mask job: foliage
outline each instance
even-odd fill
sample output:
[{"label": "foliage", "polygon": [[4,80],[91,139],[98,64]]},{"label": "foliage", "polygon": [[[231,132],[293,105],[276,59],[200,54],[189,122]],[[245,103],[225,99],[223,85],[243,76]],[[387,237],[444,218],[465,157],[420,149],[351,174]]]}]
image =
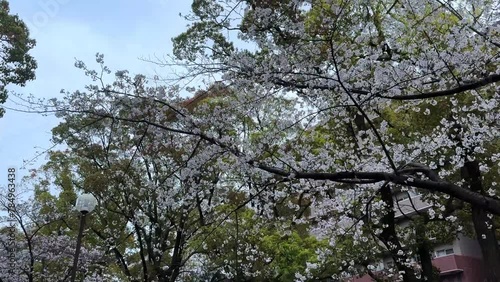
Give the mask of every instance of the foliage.
[{"label": "foliage", "polygon": [[207,256],[206,260],[209,264],[208,272],[215,276],[242,281],[292,281],[297,274],[305,275],[308,266],[315,265],[318,261],[317,252],[327,248],[326,240],[322,242],[310,235],[301,236],[298,231],[292,228],[282,233],[276,227],[277,221],[270,222],[259,217],[252,209],[246,208],[239,209],[232,205],[219,207],[229,212],[229,218],[222,224],[212,231],[209,236],[203,238],[203,242],[199,242],[202,246],[201,252]]},{"label": "foliage", "polygon": [[[29,32],[24,22],[16,15],[11,15],[8,0],[1,0],[0,3],[0,103],[4,103],[7,98],[7,91],[5,88],[6,85],[11,83],[24,86],[26,82],[35,78],[35,71],[37,64],[33,57],[28,53],[35,45],[35,40],[29,37]],[[0,116],[3,116],[3,109],[0,109]]]},{"label": "foliage", "polygon": [[[141,75],[131,76],[125,71],[116,72],[113,84],[105,83],[104,77],[111,72],[104,64],[102,55],[96,55],[100,70],[91,70],[81,62],[76,63],[92,80],[85,91],[65,92],[65,99],[50,99],[50,106],[66,121],[54,130],[55,139],[68,145],[78,168],[75,178],[81,178],[80,189],[92,191],[104,202],[106,211],[120,213],[124,222],[134,225],[135,253],[143,266],[132,271],[128,277],[182,279],[182,271],[198,270],[202,277],[213,275],[214,268],[229,277],[282,277],[306,280],[323,274],[341,279],[364,272],[375,278],[374,265],[386,256],[393,260],[396,266],[384,276],[405,281],[436,280],[429,255],[436,243],[453,239],[461,228],[475,231],[488,267],[486,281],[498,281],[500,256],[495,232],[500,210],[500,201],[497,190],[500,128],[499,63],[499,25],[493,21],[499,16],[499,1],[299,1],[225,1],[197,0],[193,3],[192,25],[174,40],[174,63],[186,68],[187,76],[223,77],[211,95],[196,95],[192,98],[215,97],[189,106],[179,88],[167,86]],[[430,207],[424,212],[414,208],[405,215],[394,196],[408,192],[419,192]],[[238,42],[226,35],[235,31],[248,48],[236,48]],[[245,255],[258,250],[254,260]],[[409,226],[399,225],[403,217]],[[411,260],[418,254],[418,262]]]}]

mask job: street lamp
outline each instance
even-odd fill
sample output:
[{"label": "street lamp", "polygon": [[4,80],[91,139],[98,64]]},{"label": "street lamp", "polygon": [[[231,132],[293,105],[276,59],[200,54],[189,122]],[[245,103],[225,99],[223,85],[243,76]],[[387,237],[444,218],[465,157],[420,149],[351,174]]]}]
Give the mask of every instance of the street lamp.
[{"label": "street lamp", "polygon": [[75,209],[80,212],[80,222],[79,231],[77,239],[76,251],[75,252],[72,270],[71,277],[71,282],[75,282],[78,259],[80,251],[82,238],[85,224],[86,214],[94,210],[94,209],[97,204],[97,200],[93,195],[89,194],[81,194],[77,199]]}]

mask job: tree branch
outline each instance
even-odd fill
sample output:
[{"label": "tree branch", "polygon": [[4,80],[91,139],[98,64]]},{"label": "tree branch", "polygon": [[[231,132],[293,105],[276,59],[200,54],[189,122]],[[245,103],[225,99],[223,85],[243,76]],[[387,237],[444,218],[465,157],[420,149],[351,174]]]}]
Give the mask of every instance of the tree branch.
[{"label": "tree branch", "polygon": [[495,83],[500,81],[500,74],[494,74],[473,82],[463,84],[454,88],[438,91],[430,92],[419,94],[407,95],[389,96],[385,96],[378,93],[374,96],[394,100],[413,100],[433,98],[453,95],[465,92],[465,91],[477,89],[485,86],[489,84]]}]

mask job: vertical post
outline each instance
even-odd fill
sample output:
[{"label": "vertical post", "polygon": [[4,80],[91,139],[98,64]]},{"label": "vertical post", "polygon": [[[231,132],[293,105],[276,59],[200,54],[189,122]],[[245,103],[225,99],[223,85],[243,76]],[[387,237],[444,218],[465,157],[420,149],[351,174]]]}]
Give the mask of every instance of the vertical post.
[{"label": "vertical post", "polygon": [[80,219],[79,234],[78,232],[77,243],[74,258],[71,276],[70,282],[75,282],[76,275],[77,269],[78,259],[80,251],[82,238],[84,229],[86,214],[86,212],[81,212]]}]

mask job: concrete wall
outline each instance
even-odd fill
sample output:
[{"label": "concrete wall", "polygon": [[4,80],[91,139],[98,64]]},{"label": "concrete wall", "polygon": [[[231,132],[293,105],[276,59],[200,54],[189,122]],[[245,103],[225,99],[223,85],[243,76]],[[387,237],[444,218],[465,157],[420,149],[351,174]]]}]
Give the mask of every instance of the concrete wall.
[{"label": "concrete wall", "polygon": [[469,238],[464,235],[460,234],[457,239],[457,240],[454,241],[454,249],[456,254],[460,255],[469,256],[477,258],[482,258],[481,250],[479,244],[476,240]]}]

